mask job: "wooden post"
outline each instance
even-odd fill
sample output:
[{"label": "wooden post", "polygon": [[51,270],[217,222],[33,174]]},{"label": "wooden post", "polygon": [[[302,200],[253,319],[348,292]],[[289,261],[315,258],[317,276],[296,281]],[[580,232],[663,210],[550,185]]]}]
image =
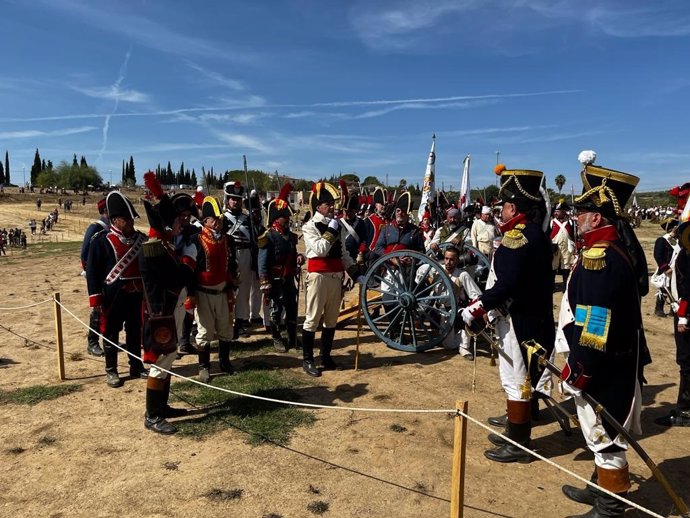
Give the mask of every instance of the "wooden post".
[{"label": "wooden post", "polygon": [[58,371],[58,376],[61,381],[65,381],[64,354],[62,324],[61,314],[60,297],[60,292],[54,292],[54,309],[55,321],[56,339],[57,349]]},{"label": "wooden post", "polygon": [[359,353],[360,345],[361,323],[362,313],[361,298],[362,286],[358,283],[359,288],[358,291],[358,300],[357,323],[356,348],[355,355],[355,371],[359,370],[358,369]]},{"label": "wooden post", "polygon": [[[464,507],[464,490],[465,466],[467,419],[460,414],[456,414],[454,421],[454,444],[452,468],[451,495],[451,507],[450,518],[462,518]],[[467,401],[458,401],[456,403],[456,410],[460,410],[467,415],[468,405]]]}]

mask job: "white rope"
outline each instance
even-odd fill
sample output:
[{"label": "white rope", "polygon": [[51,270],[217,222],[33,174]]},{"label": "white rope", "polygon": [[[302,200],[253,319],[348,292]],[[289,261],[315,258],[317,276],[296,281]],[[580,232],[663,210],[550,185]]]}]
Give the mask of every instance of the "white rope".
[{"label": "white rope", "polygon": [[586,484],[623,502],[628,505],[656,518],[666,518],[654,512],[621,496],[606,489],[575,473],[528,448],[514,441],[508,437],[498,432],[488,426],[457,409],[456,412],[482,428],[501,437],[506,441],[524,451]]},{"label": "white rope", "polygon": [[[379,408],[347,407],[303,403],[276,399],[243,393],[201,382],[192,378],[186,377],[156,366],[157,369],[170,375],[193,383],[202,386],[237,396],[275,403],[300,407],[335,410],[387,413],[440,413],[460,415],[484,429],[501,437],[507,442],[563,472],[592,487],[615,498],[636,509],[656,518],[666,518],[617,494],[597,485],[583,477],[518,443],[458,409],[401,409]],[[84,322],[59,301],[55,300],[63,309],[83,326],[95,333],[109,343],[134,358],[141,360],[141,358],[108,339]]]},{"label": "white rope", "polygon": [[[415,413],[454,414],[456,409],[410,409],[376,408],[352,407],[325,405],[297,402],[270,398],[239,392],[205,383],[188,377],[182,376],[173,372],[156,365],[156,369],[183,380],[191,382],[195,384],[230,394],[268,402],[301,407],[347,411],[391,413]],[[83,326],[96,334],[104,340],[130,356],[137,359],[142,360],[140,357],[128,351],[105,337],[80,319],[65,306],[60,302],[56,301],[63,309]]]},{"label": "white rope", "polygon": [[13,307],[0,307],[0,311],[8,311],[25,309],[41,305],[46,303],[51,302],[55,299],[51,298],[46,300],[45,300],[27,305],[23,306]]}]

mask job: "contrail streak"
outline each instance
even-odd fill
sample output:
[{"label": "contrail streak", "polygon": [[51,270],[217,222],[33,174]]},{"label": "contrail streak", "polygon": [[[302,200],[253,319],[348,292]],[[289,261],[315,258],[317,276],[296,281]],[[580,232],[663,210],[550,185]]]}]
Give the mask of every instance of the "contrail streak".
[{"label": "contrail streak", "polygon": [[126,75],[128,63],[131,55],[132,48],[131,45],[125,56],[123,64],[121,65],[117,79],[111,88],[116,93],[113,109],[111,113],[105,116],[104,124],[102,132],[102,144],[97,159],[97,163],[101,163],[104,154],[107,148],[110,119],[117,111],[119,103],[119,96],[120,86],[124,80]]}]

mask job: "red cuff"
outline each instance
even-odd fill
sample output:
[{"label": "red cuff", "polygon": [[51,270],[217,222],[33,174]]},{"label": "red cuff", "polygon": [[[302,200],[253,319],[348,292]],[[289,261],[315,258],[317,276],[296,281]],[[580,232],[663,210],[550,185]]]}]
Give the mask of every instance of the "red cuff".
[{"label": "red cuff", "polygon": [[181,263],[189,267],[192,271],[196,271],[196,262],[195,260],[188,256],[183,256],[181,259]]},{"label": "red cuff", "polygon": [[95,294],[89,296],[89,307],[92,308],[100,306],[102,306],[102,294]]},{"label": "red cuff", "polygon": [[684,299],[680,299],[677,314],[678,317],[687,317],[688,315],[688,307],[689,303],[688,300]]},{"label": "red cuff", "polygon": [[581,363],[577,362],[576,371],[572,371],[570,364],[566,363],[561,372],[561,379],[576,388],[584,391],[586,387],[591,379],[591,376],[584,375],[584,369]]}]

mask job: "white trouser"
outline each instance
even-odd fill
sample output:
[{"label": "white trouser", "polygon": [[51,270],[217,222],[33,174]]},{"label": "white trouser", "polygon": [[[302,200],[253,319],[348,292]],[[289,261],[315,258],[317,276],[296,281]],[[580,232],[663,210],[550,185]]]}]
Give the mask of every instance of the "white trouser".
[{"label": "white trouser", "polygon": [[237,258],[239,278],[239,284],[236,296],[235,307],[235,319],[248,320],[250,317],[250,297],[252,284],[253,274],[251,267],[251,250],[249,248],[245,249],[237,250]]}]

